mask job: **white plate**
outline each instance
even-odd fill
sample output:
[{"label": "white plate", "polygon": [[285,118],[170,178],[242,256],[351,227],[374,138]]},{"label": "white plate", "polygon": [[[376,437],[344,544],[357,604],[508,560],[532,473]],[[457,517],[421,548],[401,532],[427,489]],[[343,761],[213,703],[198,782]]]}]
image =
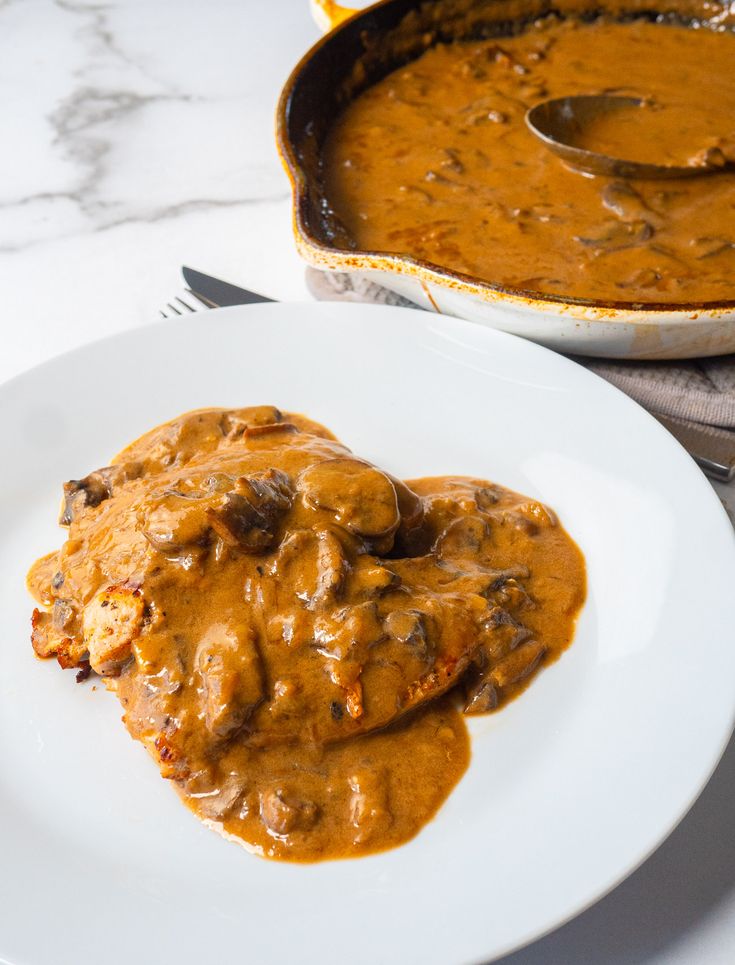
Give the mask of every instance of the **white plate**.
[{"label": "white plate", "polygon": [[[269,305],[227,309],[136,331],[77,350],[0,387],[3,432],[0,534],[0,958],[15,965],[81,965],[176,962],[467,963],[496,957],[556,926],[606,892],[650,853],[687,810],[711,773],[730,734],[735,706],[735,651],[732,636],[735,537],[706,479],[668,434],[635,404],[581,368],[531,343],[460,321],[406,310],[364,306]],[[146,429],[189,408],[265,403],[303,411],[326,424],[357,451],[402,477],[457,472],[485,476],[551,503],[587,556],[590,592],[572,648],[505,711],[472,722],[473,759],[468,772],[434,821],[410,844],[377,857],[307,866],[270,863],[254,857],[199,825],[123,728],[116,699],[31,656],[24,572],[35,557],[61,543],[55,520],[61,481],[87,472]]]}]

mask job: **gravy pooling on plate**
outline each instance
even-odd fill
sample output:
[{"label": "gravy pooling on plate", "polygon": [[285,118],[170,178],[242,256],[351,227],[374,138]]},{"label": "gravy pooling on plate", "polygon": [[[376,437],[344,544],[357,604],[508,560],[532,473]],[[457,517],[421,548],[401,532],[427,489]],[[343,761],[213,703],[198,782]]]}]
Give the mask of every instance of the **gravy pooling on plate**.
[{"label": "gravy pooling on plate", "polygon": [[314,861],[382,850],[408,840],[431,818],[468,766],[469,743],[458,700],[469,713],[493,710],[521,691],[539,667],[557,658],[569,644],[585,593],[584,559],[550,510],[533,500],[482,480],[453,476],[402,482],[354,455],[325,428],[301,416],[264,406],[244,409],[208,409],[189,413],[149,432],[118,455],[109,466],[66,484],[62,519],[69,535],[61,549],[37,561],[29,575],[29,587],[42,608],[34,611],[32,644],[38,655],[101,677],[122,702],[126,727],[145,746],[191,808],[206,822],[267,857]]},{"label": "gravy pooling on plate", "polygon": [[630,302],[704,302],[735,298],[735,172],[668,181],[626,181],[586,176],[569,169],[531,134],[523,121],[527,110],[544,99],[580,94],[612,93],[645,98],[648,104],[636,113],[609,114],[587,132],[582,146],[634,160],[678,165],[707,150],[713,159],[735,161],[735,34],[640,20],[626,22],[563,20],[548,16],[518,35],[482,41],[439,44],[369,88],[347,107],[330,132],[322,157],[327,201],[357,248],[405,254],[503,286],[563,296]]}]

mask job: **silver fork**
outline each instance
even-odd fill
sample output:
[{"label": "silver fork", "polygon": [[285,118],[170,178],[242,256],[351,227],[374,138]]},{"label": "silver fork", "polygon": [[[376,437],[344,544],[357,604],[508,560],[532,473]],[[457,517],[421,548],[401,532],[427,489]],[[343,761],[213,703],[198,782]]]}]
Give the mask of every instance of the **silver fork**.
[{"label": "silver fork", "polygon": [[217,306],[203,299],[203,297],[196,294],[189,288],[185,288],[180,290],[164,307],[159,310],[159,313],[162,318],[171,318],[197,312]]},{"label": "silver fork", "polygon": [[160,311],[161,317],[168,318],[199,312],[201,309],[272,302],[271,298],[213,277],[186,266],[182,266],[181,270],[187,288],[179,291]]}]

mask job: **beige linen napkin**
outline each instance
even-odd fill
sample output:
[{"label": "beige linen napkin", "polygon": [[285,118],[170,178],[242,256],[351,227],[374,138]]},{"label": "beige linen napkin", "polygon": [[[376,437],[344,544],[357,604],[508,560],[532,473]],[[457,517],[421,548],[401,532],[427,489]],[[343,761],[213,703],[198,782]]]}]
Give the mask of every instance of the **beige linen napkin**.
[{"label": "beige linen napkin", "polygon": [[[708,359],[669,362],[617,361],[574,357],[578,362],[616,386],[654,414],[672,417],[685,422],[731,430],[735,446],[735,354]],[[338,300],[379,303],[417,308],[415,304],[378,285],[350,274],[325,272],[307,268],[307,287],[318,300]]]}]

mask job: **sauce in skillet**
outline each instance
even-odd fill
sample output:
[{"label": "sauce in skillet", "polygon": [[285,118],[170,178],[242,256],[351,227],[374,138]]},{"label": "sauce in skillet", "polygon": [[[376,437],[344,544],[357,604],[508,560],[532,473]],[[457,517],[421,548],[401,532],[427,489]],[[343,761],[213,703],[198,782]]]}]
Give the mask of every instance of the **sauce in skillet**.
[{"label": "sauce in skillet", "polygon": [[462,714],[492,711],[521,691],[540,667],[557,658],[570,643],[586,586],[581,554],[549,508],[481,479],[446,477],[401,482],[354,455],[317,423],[265,406],[240,410],[201,409],[154,429],[121,453],[110,466],[66,484],[62,523],[70,529],[62,549],[38,561],[29,574],[29,587],[42,608],[33,612],[33,645],[38,655],[102,677],[124,706],[124,721],[199,818],[263,856],[303,861],[359,855],[395,846],[415,835],[441,805],[468,765],[469,741]]},{"label": "sauce in skillet", "polygon": [[326,195],[330,206],[359,249],[404,253],[500,285],[556,295],[630,302],[724,301],[735,297],[735,172],[671,181],[623,181],[582,175],[567,168],[525,128],[524,112],[543,99],[580,94],[613,93],[646,98],[646,108],[602,116],[585,134],[578,145],[632,160],[681,165],[705,152],[716,163],[735,159],[735,38],[734,34],[639,20],[628,23],[563,21],[548,16],[517,36],[483,41],[439,44],[367,90],[348,106],[331,131],[322,156]]}]

